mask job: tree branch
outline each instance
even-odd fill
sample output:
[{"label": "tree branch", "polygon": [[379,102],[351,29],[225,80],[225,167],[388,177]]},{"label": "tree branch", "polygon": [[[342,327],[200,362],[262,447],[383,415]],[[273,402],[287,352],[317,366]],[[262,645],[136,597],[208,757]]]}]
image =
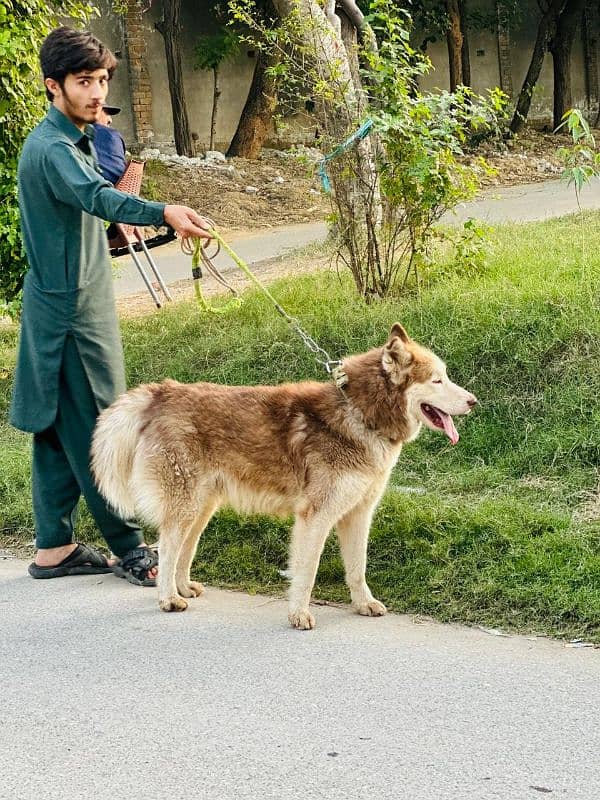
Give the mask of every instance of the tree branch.
[{"label": "tree branch", "polygon": [[377,40],[371,27],[366,21],[364,15],[354,0],[337,0],[346,15],[355,27],[358,33],[361,43],[373,52],[377,52]]}]

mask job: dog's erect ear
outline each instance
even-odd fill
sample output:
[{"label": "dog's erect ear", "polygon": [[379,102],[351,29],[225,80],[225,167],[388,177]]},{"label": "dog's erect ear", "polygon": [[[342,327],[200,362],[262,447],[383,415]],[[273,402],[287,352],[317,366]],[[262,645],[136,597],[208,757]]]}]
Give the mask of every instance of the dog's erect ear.
[{"label": "dog's erect ear", "polygon": [[393,326],[389,340],[383,348],[382,359],[382,366],[385,372],[389,374],[392,382],[399,383],[403,380],[405,372],[413,360],[413,356],[405,346],[409,339],[402,326],[397,323]]},{"label": "dog's erect ear", "polygon": [[410,338],[403,326],[397,321],[392,327],[390,333],[390,340],[395,337],[399,337],[405,344],[409,343]]}]

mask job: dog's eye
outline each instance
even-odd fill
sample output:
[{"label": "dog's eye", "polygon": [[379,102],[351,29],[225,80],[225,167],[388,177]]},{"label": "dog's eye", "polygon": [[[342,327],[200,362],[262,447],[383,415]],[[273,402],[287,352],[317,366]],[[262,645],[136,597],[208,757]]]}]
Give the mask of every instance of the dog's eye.
[{"label": "dog's eye", "polygon": [[432,382],[435,384],[442,384],[442,380],[438,379],[434,379]]}]

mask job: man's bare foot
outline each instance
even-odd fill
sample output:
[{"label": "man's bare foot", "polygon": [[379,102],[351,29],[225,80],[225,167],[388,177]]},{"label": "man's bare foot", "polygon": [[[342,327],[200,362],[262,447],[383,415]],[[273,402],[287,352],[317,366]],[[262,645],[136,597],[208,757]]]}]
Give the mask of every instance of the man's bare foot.
[{"label": "man's bare foot", "polygon": [[46,579],[77,575],[93,575],[110,573],[116,569],[104,555],[95,548],[83,543],[76,543],[53,548],[42,548],[36,555],[36,560],[28,566],[28,572],[34,579]]},{"label": "man's bare foot", "polygon": [[[77,543],[73,543],[54,548],[43,548],[38,550],[35,555],[34,562],[37,566],[44,567],[53,567],[62,563],[77,547]],[[108,559],[108,565],[112,566],[116,563],[117,559]]]}]

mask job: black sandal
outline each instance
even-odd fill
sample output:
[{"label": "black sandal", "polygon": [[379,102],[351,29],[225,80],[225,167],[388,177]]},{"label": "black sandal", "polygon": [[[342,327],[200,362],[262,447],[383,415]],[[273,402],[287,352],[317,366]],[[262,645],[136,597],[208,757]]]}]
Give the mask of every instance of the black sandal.
[{"label": "black sandal", "polygon": [[158,553],[147,546],[141,546],[133,549],[120,559],[116,565],[111,570],[119,577],[124,578],[132,584],[142,586],[155,586],[156,582],[155,578],[149,576],[149,571],[158,565]]},{"label": "black sandal", "polygon": [[35,562],[29,565],[28,572],[34,579],[45,579],[76,575],[89,575],[110,573],[113,569],[104,555],[95,549],[87,545],[79,543],[73,552],[57,565],[50,567],[38,566]]}]

